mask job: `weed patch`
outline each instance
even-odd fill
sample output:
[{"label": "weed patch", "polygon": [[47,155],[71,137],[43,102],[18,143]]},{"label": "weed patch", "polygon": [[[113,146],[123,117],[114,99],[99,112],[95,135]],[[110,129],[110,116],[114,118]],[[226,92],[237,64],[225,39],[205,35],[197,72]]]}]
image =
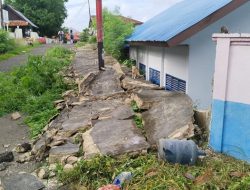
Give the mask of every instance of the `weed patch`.
[{"label": "weed patch", "polygon": [[[78,183],[86,187],[90,190],[93,190],[106,184],[112,183],[113,179],[120,173],[124,171],[132,172],[133,176],[132,181],[123,189],[136,190],[146,190],[179,189],[177,190],[194,189],[200,190],[207,189],[215,189],[248,190],[249,184],[250,166],[243,162],[221,155],[216,155],[212,157],[208,157],[201,161],[195,166],[190,166],[174,165],[159,161],[154,153],[149,153],[148,155],[135,157],[124,156],[116,159],[109,157],[97,157],[90,160],[82,160],[73,171],[68,172],[64,172],[61,167],[57,175],[60,181],[67,184],[74,184]],[[246,176],[242,178],[230,176],[233,171],[241,172]],[[195,180],[189,179],[185,177],[187,173],[197,179]],[[204,177],[209,174],[209,178]]]},{"label": "weed patch", "polygon": [[25,122],[31,128],[31,137],[36,137],[42,130],[47,123],[57,112],[52,102],[60,98],[62,92],[63,92],[69,88],[63,81],[63,76],[57,73],[70,64],[72,57],[72,52],[62,47],[55,47],[47,51],[46,56],[30,56],[26,65],[20,67],[9,73],[0,73],[0,116],[16,111],[20,111],[26,115]]},{"label": "weed patch", "polygon": [[133,100],[131,103],[132,110],[137,113],[141,112],[141,111],[136,102],[136,101]]},{"label": "weed patch", "polygon": [[137,114],[134,116],[134,121],[136,125],[136,127],[140,129],[144,129],[143,122],[141,115]]}]

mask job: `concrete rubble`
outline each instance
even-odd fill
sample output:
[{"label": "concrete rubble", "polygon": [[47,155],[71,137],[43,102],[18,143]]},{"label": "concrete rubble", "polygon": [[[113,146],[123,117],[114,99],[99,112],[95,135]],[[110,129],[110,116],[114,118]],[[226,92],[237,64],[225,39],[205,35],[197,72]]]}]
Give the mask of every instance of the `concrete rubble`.
[{"label": "concrete rubble", "polygon": [[[82,159],[88,159],[97,155],[107,155],[116,156],[126,154],[146,154],[148,149],[155,146],[160,138],[167,138],[184,139],[192,137],[194,129],[193,122],[193,107],[191,99],[184,94],[168,92],[148,82],[141,80],[134,80],[127,76],[118,62],[113,57],[106,57],[106,70],[100,72],[96,63],[96,52],[89,48],[85,48],[77,51],[75,59],[68,77],[75,80],[75,82],[78,86],[78,91],[70,90],[62,94],[62,99],[54,102],[54,106],[59,110],[61,110],[60,114],[55,116],[45,128],[43,133],[34,141],[30,152],[20,151],[25,153],[20,156],[20,162],[25,162],[33,159],[40,161],[47,158],[50,165],[47,169],[42,168],[38,170],[36,174],[40,179],[45,179],[54,175],[55,163],[61,163],[66,171],[73,169],[78,161]],[[131,101],[135,101],[142,112],[141,114],[144,125],[144,129],[137,128],[134,119],[136,113],[132,110]],[[43,189],[43,186],[32,177],[28,176],[27,180],[34,180],[35,187],[32,189]],[[20,179],[20,183],[24,182],[23,179],[27,174],[20,176],[13,176],[10,180],[15,180]],[[10,185],[7,178],[5,185]]]},{"label": "concrete rubble", "polygon": [[[135,154],[145,153],[150,146],[154,147],[158,139],[163,138],[178,138],[176,139],[190,138],[193,134],[193,111],[192,102],[188,96],[178,93],[171,93],[163,90],[159,87],[143,80],[134,80],[123,72],[123,69],[117,61],[111,57],[106,57],[106,71],[100,72],[96,64],[96,52],[89,48],[85,48],[76,52],[75,61],[71,67],[70,77],[75,79],[75,82],[78,86],[78,92],[70,90],[62,94],[64,99],[53,102],[57,106],[64,103],[66,107],[62,110],[61,114],[50,123],[46,131],[34,145],[32,152],[40,159],[44,158],[48,156],[50,163],[54,163],[64,156],[73,156],[80,155],[85,158],[89,158],[99,154],[104,155],[118,155],[130,153]],[[133,99],[144,113],[141,113],[144,124],[145,135],[142,130],[137,128],[133,118],[135,114],[132,109],[130,104]],[[84,151],[84,155],[80,154]]]}]

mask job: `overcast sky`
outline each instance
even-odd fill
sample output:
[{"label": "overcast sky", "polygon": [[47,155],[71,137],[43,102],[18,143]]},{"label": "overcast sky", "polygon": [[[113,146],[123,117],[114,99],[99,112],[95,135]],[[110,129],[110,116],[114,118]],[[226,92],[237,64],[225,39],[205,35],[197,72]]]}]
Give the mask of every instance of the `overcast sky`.
[{"label": "overcast sky", "polygon": [[[182,0],[103,0],[103,7],[107,7],[110,10],[114,10],[114,8],[118,6],[120,7],[120,11],[123,16],[128,16],[130,17],[144,22],[149,19],[166,9],[170,6]],[[66,4],[66,5],[68,12],[68,16],[65,20],[64,26],[74,28],[79,31],[82,31],[82,29],[87,27],[89,20],[88,4],[88,0],[69,0]],[[95,4],[96,0],[89,0],[90,2],[91,10],[91,14],[95,16]]]}]

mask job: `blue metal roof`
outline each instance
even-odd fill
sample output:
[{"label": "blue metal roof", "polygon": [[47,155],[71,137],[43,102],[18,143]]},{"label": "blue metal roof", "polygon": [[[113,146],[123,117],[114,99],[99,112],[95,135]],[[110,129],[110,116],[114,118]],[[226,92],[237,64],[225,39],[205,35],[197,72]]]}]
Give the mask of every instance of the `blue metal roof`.
[{"label": "blue metal roof", "polygon": [[184,0],[169,8],[163,12],[149,20],[143,24],[135,28],[133,34],[126,40],[130,42],[135,41],[161,41],[165,42],[169,40],[197,23],[221,8],[233,1],[234,0]]}]

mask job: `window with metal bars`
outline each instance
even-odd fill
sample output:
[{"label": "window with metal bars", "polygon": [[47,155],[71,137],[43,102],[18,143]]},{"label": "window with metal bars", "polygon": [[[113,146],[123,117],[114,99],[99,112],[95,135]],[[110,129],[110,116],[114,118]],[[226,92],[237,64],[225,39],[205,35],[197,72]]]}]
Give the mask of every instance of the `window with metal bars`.
[{"label": "window with metal bars", "polygon": [[150,68],[149,69],[149,79],[153,84],[160,85],[160,71]]},{"label": "window with metal bars", "polygon": [[166,74],[166,90],[172,91],[176,91],[186,93],[186,81],[183,80],[175,77],[168,74]]}]

